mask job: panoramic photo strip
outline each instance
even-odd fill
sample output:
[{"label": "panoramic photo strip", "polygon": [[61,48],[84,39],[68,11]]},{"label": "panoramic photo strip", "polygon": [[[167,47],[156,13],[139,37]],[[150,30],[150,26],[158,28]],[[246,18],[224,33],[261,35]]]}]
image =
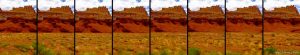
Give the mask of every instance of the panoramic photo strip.
[{"label": "panoramic photo strip", "polygon": [[36,50],[36,36],[37,38],[36,34],[37,30],[36,26],[36,9],[36,0],[0,0],[0,55],[34,55]]},{"label": "panoramic photo strip", "polygon": [[225,50],[224,52],[225,43],[224,41],[225,39],[224,35],[225,25],[225,15],[224,17],[225,10],[224,12],[225,6],[224,8],[225,1],[223,0],[189,0],[188,17],[188,25],[189,27],[187,28],[189,33],[188,38],[189,43],[188,41],[189,52],[200,52],[198,53],[194,53],[197,55],[220,55],[224,54]]},{"label": "panoramic photo strip", "polygon": [[76,44],[75,50],[77,53],[75,54],[82,55],[108,55],[113,53],[111,53],[112,51],[112,19],[111,12],[112,8],[111,4],[112,4],[111,0],[75,0],[76,4],[75,11],[76,11],[75,20],[75,28],[76,36],[75,34]]},{"label": "panoramic photo strip", "polygon": [[37,26],[38,32],[38,46],[37,44],[38,49],[37,53],[40,55],[73,55],[74,53],[74,13],[74,0],[38,0],[38,28]]},{"label": "panoramic photo strip", "polygon": [[[265,0],[264,3],[264,43],[265,54],[268,55],[274,54],[281,55],[293,55],[300,54],[300,14],[300,0]],[[274,5],[274,4],[278,4],[279,5]]]},{"label": "panoramic photo strip", "polygon": [[227,0],[226,5],[226,54],[232,55],[230,54],[248,55],[262,55],[262,19],[262,0]]},{"label": "panoramic photo strip", "polygon": [[[151,0],[151,13],[150,11],[151,17],[151,50],[152,54],[157,55],[165,54],[170,55],[187,55],[187,0]],[[163,4],[165,5],[162,5]]]},{"label": "panoramic photo strip", "polygon": [[149,55],[149,33],[149,8],[149,0],[113,0],[113,12],[112,10],[113,18],[113,54],[116,55]]},{"label": "panoramic photo strip", "polygon": [[300,0],[0,0],[0,55],[300,55]]}]

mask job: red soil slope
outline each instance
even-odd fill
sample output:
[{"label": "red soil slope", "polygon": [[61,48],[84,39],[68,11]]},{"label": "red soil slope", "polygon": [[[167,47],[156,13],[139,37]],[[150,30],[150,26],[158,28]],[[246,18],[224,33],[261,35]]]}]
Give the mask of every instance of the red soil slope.
[{"label": "red soil slope", "polygon": [[35,32],[36,28],[35,21],[35,13],[33,8],[31,7],[33,6],[25,6],[23,7],[17,8],[13,8],[13,10],[7,11],[0,11],[0,34],[1,32],[4,33],[24,33]]},{"label": "red soil slope", "polygon": [[200,10],[196,11],[189,11],[189,32],[224,32],[224,26],[225,22],[224,24],[225,20],[224,22],[225,18],[224,20],[224,14],[221,8],[222,7],[216,6],[211,6],[213,7],[204,8],[200,8]]},{"label": "red soil slope", "polygon": [[54,8],[52,8],[48,11],[39,11],[38,22],[38,31],[43,33],[48,32],[61,32],[70,33],[74,31],[74,19],[73,15],[74,16],[72,12],[70,7],[66,6],[62,6],[64,7]]},{"label": "red soil slope", "polygon": [[186,20],[186,18],[187,20],[186,15],[183,8],[180,6],[174,6],[176,7],[164,8],[162,10],[158,11],[152,11],[151,14],[151,21],[152,19],[151,25],[152,23],[151,29],[152,27],[151,31],[154,32],[186,32],[186,28],[187,30],[186,25],[187,25]]},{"label": "red soil slope", "polygon": [[76,32],[83,33],[92,33],[90,32],[97,33],[110,33],[111,31],[111,27],[112,29],[111,24],[112,26],[111,21],[112,21],[111,16],[109,13],[108,9],[105,7],[99,7],[97,8],[92,8],[88,9],[85,11],[77,11],[76,14]]},{"label": "red soil slope", "polygon": [[113,22],[114,26],[114,32],[133,32],[138,33],[149,32],[148,20],[149,20],[146,10],[142,7],[137,7],[133,8],[126,8],[122,11],[113,11],[113,16],[115,21]]},{"label": "red soil slope", "polygon": [[261,32],[262,30],[262,17],[260,12],[258,8],[259,7],[253,6],[249,6],[251,7],[239,8],[235,11],[227,11],[227,20],[226,25],[227,23],[226,28],[226,32]]},{"label": "red soil slope", "polygon": [[286,6],[288,7],[276,8],[272,11],[267,11],[263,12],[265,13],[264,20],[264,31],[267,32],[296,32],[300,33],[300,15],[295,6]]}]

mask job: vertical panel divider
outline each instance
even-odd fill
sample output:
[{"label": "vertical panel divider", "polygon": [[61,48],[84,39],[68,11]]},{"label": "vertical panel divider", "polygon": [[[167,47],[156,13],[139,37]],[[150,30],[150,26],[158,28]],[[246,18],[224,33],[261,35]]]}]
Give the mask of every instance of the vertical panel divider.
[{"label": "vertical panel divider", "polygon": [[112,55],[115,55],[113,54],[114,50],[113,52],[114,44],[114,32],[113,28],[114,30],[113,25],[114,20],[113,17],[113,8],[114,10],[113,5],[113,1],[115,0],[112,0],[111,3],[111,9],[112,7],[111,14],[111,20],[112,18],[111,23],[112,26],[111,30],[112,28],[111,34],[112,32],[112,42],[111,40],[112,44],[111,51]]},{"label": "vertical panel divider", "polygon": [[39,44],[38,39],[38,13],[39,13],[38,9],[39,11],[38,6],[38,0],[36,0],[36,8],[33,9],[36,9],[36,24],[35,22],[36,26],[36,44],[35,42],[36,46],[35,49],[36,47],[35,52],[36,50],[35,55],[36,55],[40,54],[38,52],[38,45],[39,47],[38,42]]},{"label": "vertical panel divider", "polygon": [[73,16],[74,20],[74,24],[73,22],[74,27],[73,25],[74,29],[74,33],[73,31],[74,37],[74,51],[73,49],[74,55],[76,55],[76,0],[74,0],[74,4],[73,2],[74,6],[73,10],[74,8],[74,14],[73,12],[74,16],[73,14],[74,18]]},{"label": "vertical panel divider", "polygon": [[189,55],[188,51],[189,53],[189,36],[188,38],[189,34],[188,29],[189,31],[188,27],[189,29],[189,23],[188,25],[189,21],[189,0],[187,0],[187,4],[186,9],[187,9],[186,14],[186,19],[187,17],[186,22],[186,38],[187,36],[186,41],[186,45],[187,51],[186,49],[187,55]]},{"label": "vertical panel divider", "polygon": [[224,11],[224,15],[225,23],[224,21],[225,24],[224,29],[225,27],[224,32],[224,55],[226,55],[226,51],[227,53],[226,48],[226,40],[227,42],[226,38],[227,36],[226,35],[226,31],[227,27],[226,29],[227,25],[226,27],[227,23],[226,25],[227,19],[227,13],[226,15],[227,11],[226,12],[227,8],[227,5],[226,4],[227,0],[225,0],[224,5],[225,5],[224,9],[225,7]]},{"label": "vertical panel divider", "polygon": [[264,0],[262,0],[262,12],[261,10],[262,14],[262,55],[264,55]]},{"label": "vertical panel divider", "polygon": [[152,14],[151,16],[152,11],[151,13],[152,9],[151,6],[152,8],[151,4],[152,2],[151,1],[153,0],[149,0],[149,21],[148,19],[149,23],[149,27],[148,25],[149,31],[149,39],[148,37],[149,43],[148,42],[149,46],[149,55],[152,55],[151,42],[151,32],[152,22],[151,18]]}]

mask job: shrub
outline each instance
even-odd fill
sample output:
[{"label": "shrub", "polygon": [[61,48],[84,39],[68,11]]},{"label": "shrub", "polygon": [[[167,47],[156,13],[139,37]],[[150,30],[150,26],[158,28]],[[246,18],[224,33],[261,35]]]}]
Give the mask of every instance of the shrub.
[{"label": "shrub", "polygon": [[242,54],[238,53],[228,51],[227,53],[226,51],[226,55],[240,55]]},{"label": "shrub", "polygon": [[4,48],[8,46],[10,44],[6,43],[0,43],[0,47],[3,47]]},{"label": "shrub", "polygon": [[276,49],[272,47],[269,47],[264,50],[266,54],[275,54],[276,53]]},{"label": "shrub", "polygon": [[188,51],[189,49],[188,55],[200,55],[201,54],[199,49],[197,48],[189,48]]},{"label": "shrub", "polygon": [[169,55],[170,54],[168,50],[164,49],[166,50],[164,50],[159,54],[162,55]]},{"label": "shrub", "polygon": [[22,51],[22,52],[26,52],[30,50],[31,49],[30,46],[24,45],[16,45],[13,47],[15,47]]},{"label": "shrub", "polygon": [[80,55],[98,55],[94,52],[83,52],[85,53],[81,53]]},{"label": "shrub", "polygon": [[147,52],[138,52],[137,55],[149,55],[149,53]]},{"label": "shrub", "polygon": [[[56,55],[56,53],[54,51],[46,47],[44,44],[39,44],[38,46],[36,44],[32,44],[33,47],[34,47],[35,50],[37,49],[38,50],[38,55]],[[36,53],[36,51],[34,51]],[[37,48],[38,47],[38,48]],[[36,55],[36,54],[35,55]]]}]

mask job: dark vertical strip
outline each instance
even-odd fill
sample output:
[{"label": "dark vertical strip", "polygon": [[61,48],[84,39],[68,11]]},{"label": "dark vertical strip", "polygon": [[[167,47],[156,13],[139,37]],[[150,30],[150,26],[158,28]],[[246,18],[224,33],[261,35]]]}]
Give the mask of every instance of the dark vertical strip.
[{"label": "dark vertical strip", "polygon": [[39,11],[38,6],[38,0],[36,0],[36,9],[35,7],[36,11],[36,24],[35,22],[36,26],[36,44],[35,51],[35,55],[38,55],[39,54],[38,50],[38,48],[39,50],[38,45],[39,47],[38,42],[39,44],[38,39],[38,18],[39,14],[38,16]]},{"label": "dark vertical strip", "polygon": [[264,55],[264,0],[262,0],[262,55]]},{"label": "dark vertical strip", "polygon": [[73,25],[74,33],[73,31],[74,37],[74,48],[73,52],[74,50],[74,55],[76,55],[76,24],[75,26],[76,22],[76,0],[74,0],[74,9],[73,7],[74,15],[73,14],[74,22],[73,24],[74,26]]},{"label": "dark vertical strip", "polygon": [[186,23],[186,38],[187,36],[186,41],[186,45],[187,51],[186,49],[187,55],[189,55],[188,51],[189,53],[189,36],[188,38],[189,34],[189,31],[188,33],[189,27],[189,23],[188,25],[189,21],[188,23],[189,19],[189,0],[187,0],[187,4],[186,9],[187,9],[186,14],[186,19],[187,17],[186,21],[187,25]]},{"label": "dark vertical strip", "polygon": [[114,42],[114,33],[112,32],[114,32],[113,28],[114,30],[113,25],[114,20],[113,17],[113,1],[115,0],[112,0],[111,3],[111,20],[112,18],[111,22],[112,28],[111,27],[112,31],[111,30],[112,34],[112,42],[111,40],[112,44],[112,48],[111,49],[112,55],[115,55],[113,54]]},{"label": "dark vertical strip", "polygon": [[151,4],[152,2],[151,1],[153,0],[149,0],[149,21],[148,19],[149,23],[149,40],[148,38],[149,42],[149,55],[152,55],[151,42],[152,38],[151,40],[151,32],[152,22],[151,18],[152,14],[151,16],[152,11],[151,13],[152,9],[151,6],[152,8]]},{"label": "dark vertical strip", "polygon": [[227,20],[227,14],[225,13],[227,13],[226,9],[227,11],[227,5],[226,4],[227,0],[225,0],[224,5],[225,6],[224,9],[225,7],[224,12],[224,17],[225,23],[224,21],[225,24],[224,29],[225,27],[224,32],[224,55],[226,55],[226,51],[227,53],[226,49],[227,45],[226,47],[226,40],[227,42],[226,38],[227,36],[226,35],[226,31],[227,27],[226,29],[227,25],[226,27],[227,23],[226,24]]}]

